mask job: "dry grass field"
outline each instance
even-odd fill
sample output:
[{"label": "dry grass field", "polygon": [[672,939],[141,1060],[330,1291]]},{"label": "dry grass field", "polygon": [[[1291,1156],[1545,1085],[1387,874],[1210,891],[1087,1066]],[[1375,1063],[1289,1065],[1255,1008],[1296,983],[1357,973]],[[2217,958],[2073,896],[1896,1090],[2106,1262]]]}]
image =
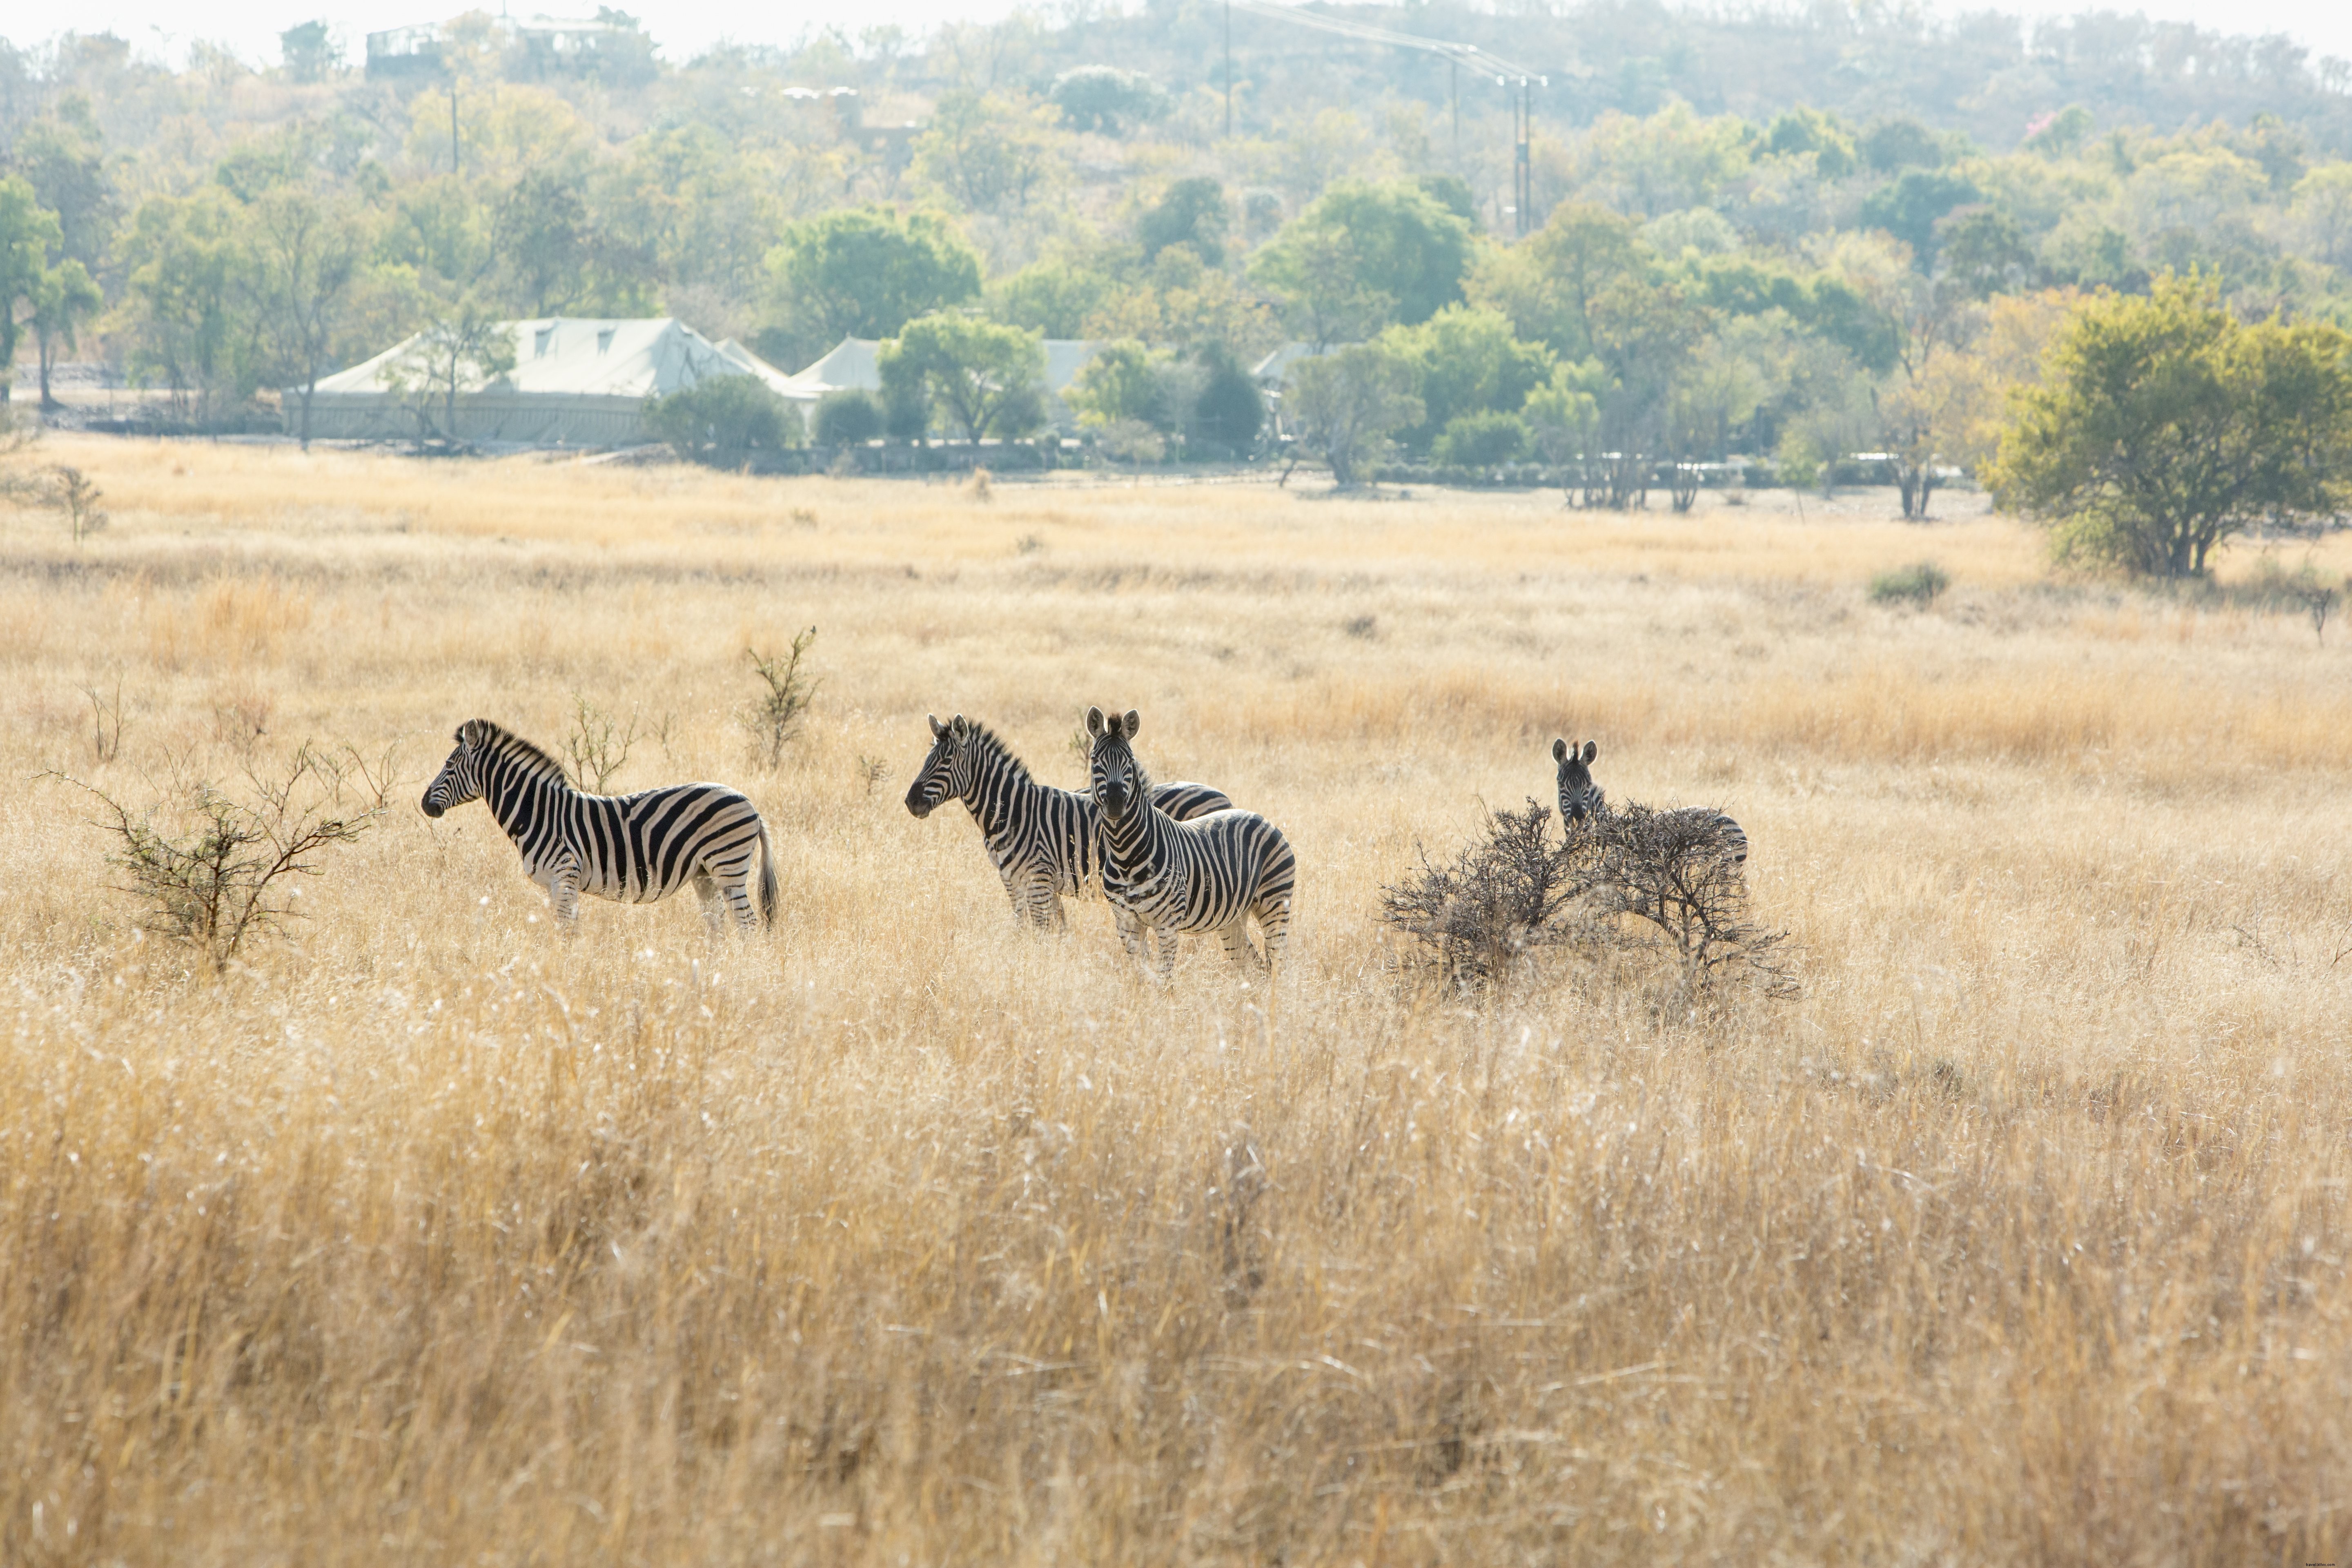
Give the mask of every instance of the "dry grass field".
[{"label": "dry grass field", "polygon": [[[1622,517],[1564,513],[1555,494],[1329,500],[1263,486],[929,486],[52,439],[103,488],[112,527],[78,549],[51,514],[2,514],[0,803],[0,1560],[12,1563],[2305,1563],[2352,1549],[2352,628],[2051,581],[2035,535],[1951,497],[1954,521],[1906,528],[1881,497]],[[1801,994],[1688,1007],[1573,972],[1476,1007],[1400,983],[1378,918],[1381,886],[1550,784],[1552,736],[1594,737],[1612,798],[1724,805],[1748,827],[1756,912],[1790,934]],[[1070,742],[1087,703],[1141,710],[1139,751],[1161,777],[1210,780],[1286,830],[1302,866],[1289,963],[1270,995],[1201,949],[1160,989],[1125,962],[1099,902],[1057,938],[1020,932],[960,806],[917,823],[900,803],[933,712],[986,719],[1055,783],[1084,776]],[[428,822],[414,805],[459,720],[481,714],[559,743],[579,695],[646,725],[616,788],[709,776],[747,788],[775,831],[785,898],[772,937],[708,940],[690,898],[644,909],[591,901],[567,937],[480,806]],[[400,752],[394,807],[300,894],[305,918],[218,977],[136,924],[76,775],[128,800],[279,762],[306,738]],[[751,761],[746,643],[774,650],[813,622],[822,690],[779,770]],[[1872,605],[1870,574],[1930,555],[1956,585],[1927,612]],[[121,752],[98,760],[85,689],[121,683]]]}]

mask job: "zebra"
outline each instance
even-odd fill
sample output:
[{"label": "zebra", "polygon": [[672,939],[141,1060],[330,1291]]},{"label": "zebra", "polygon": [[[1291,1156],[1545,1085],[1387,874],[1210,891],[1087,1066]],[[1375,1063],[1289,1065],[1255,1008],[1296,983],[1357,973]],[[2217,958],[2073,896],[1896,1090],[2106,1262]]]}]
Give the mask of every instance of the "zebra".
[{"label": "zebra", "polygon": [[[625,902],[654,902],[691,881],[713,930],[719,926],[721,907],[731,910],[740,930],[773,924],[779,888],[765,823],[751,800],[733,790],[709,782],[667,786],[621,796],[592,795],[574,787],[560,761],[489,720],[474,719],[457,729],[455,749],[421,799],[425,816],[437,819],[452,807],[480,797],[520,852],[527,875],[548,892],[559,922],[576,923],[581,892]],[[757,912],[750,891],[753,847],[760,858]]]},{"label": "zebra", "polygon": [[[1559,805],[1563,824],[1571,833],[1590,817],[1597,826],[1606,816],[1605,795],[1593,780],[1590,769],[1597,755],[1597,743],[1588,739],[1576,748],[1562,737],[1554,739],[1550,751],[1556,764]],[[1720,846],[1720,853],[1736,868],[1743,868],[1749,850],[1747,837],[1738,822],[1727,814],[1706,807],[1682,807],[1669,816],[1704,824]]]},{"label": "zebra", "polygon": [[[1060,930],[1066,923],[1065,896],[1084,896],[1100,884],[1100,817],[1089,795],[1039,784],[1012,750],[985,725],[959,714],[944,724],[929,715],[933,744],[906,794],[907,809],[921,820],[950,798],[961,798],[982,833],[984,846],[1008,892],[1016,919],[1041,929]],[[1211,785],[1173,782],[1154,790],[1154,804],[1179,819],[1233,807],[1229,798]]]},{"label": "zebra", "polygon": [[1246,936],[1245,920],[1255,918],[1264,943],[1263,967],[1272,971],[1280,960],[1291,915],[1296,878],[1296,858],[1283,833],[1260,816],[1233,808],[1179,822],[1158,806],[1148,777],[1129,744],[1139,729],[1139,713],[1131,710],[1115,719],[1090,706],[1086,721],[1092,742],[1089,792],[1103,818],[1103,888],[1117,915],[1122,944],[1147,967],[1146,930],[1161,932],[1157,972],[1164,981],[1172,972],[1174,933],[1214,931],[1237,966],[1262,963]]}]

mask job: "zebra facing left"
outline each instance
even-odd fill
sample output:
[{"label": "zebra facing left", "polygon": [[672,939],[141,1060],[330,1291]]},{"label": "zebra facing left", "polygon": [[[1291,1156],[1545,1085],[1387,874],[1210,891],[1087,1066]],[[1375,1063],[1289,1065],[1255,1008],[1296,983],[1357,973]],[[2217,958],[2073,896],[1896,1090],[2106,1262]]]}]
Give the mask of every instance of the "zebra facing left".
[{"label": "zebra facing left", "polygon": [[[661,787],[620,796],[593,795],[575,788],[560,762],[543,750],[490,721],[476,718],[457,728],[455,749],[422,797],[422,810],[435,819],[453,807],[480,798],[520,851],[526,874],[547,891],[559,921],[575,923],[581,893],[635,904],[655,901],[691,883],[714,930],[727,910],[744,931],[773,922],[779,890],[769,838],[761,815],[745,795],[722,784],[700,783]],[[755,849],[760,863],[755,910],[751,879]]]}]

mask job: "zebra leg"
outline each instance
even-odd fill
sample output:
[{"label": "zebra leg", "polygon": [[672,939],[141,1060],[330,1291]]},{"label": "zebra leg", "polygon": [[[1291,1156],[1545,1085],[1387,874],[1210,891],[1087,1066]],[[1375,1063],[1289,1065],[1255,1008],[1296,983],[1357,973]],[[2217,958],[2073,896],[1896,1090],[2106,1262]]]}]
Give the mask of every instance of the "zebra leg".
[{"label": "zebra leg", "polygon": [[1264,948],[1264,963],[1269,973],[1278,967],[1285,948],[1291,912],[1291,898],[1286,896],[1259,903],[1252,911],[1258,923]]},{"label": "zebra leg", "polygon": [[547,884],[554,916],[559,925],[566,930],[576,929],[579,907],[579,874],[576,867],[565,865],[553,872]]},{"label": "zebra leg", "polygon": [[1240,970],[1250,971],[1262,967],[1256,952],[1246,935],[1246,916],[1237,918],[1218,931],[1227,956]]},{"label": "zebra leg", "polygon": [[1151,932],[1130,910],[1114,906],[1115,921],[1123,948],[1149,974],[1155,970]]}]

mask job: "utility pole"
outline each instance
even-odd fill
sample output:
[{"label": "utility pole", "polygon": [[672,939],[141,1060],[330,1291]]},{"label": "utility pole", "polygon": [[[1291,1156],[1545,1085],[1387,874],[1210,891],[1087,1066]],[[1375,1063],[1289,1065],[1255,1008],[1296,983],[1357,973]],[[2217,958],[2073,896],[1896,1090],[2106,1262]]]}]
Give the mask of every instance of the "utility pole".
[{"label": "utility pole", "polygon": [[1234,76],[1232,47],[1232,10],[1231,0],[1225,0],[1223,14],[1224,91],[1224,136],[1229,141],[1233,134],[1233,96]]}]

